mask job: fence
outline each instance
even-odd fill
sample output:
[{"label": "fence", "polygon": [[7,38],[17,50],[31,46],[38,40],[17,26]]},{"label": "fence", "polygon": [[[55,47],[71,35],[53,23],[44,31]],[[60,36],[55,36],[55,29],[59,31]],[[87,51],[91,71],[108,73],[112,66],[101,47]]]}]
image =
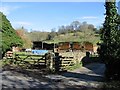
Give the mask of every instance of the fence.
[{"label": "fence", "polygon": [[55,68],[56,72],[62,70],[60,71],[65,70],[67,70],[65,69],[69,66],[72,66],[74,63],[74,57],[70,57],[64,56],[64,57],[59,55],[59,53],[55,53]]},{"label": "fence", "polygon": [[33,65],[46,65],[46,62],[45,55],[41,55],[29,54],[15,54],[15,58],[13,59],[15,59],[15,63],[17,63],[19,65],[24,65],[22,64],[26,65],[30,65],[28,66]]},{"label": "fence", "polygon": [[61,67],[62,71],[64,69],[66,69],[66,67],[74,65],[74,58],[72,57],[61,57]]},{"label": "fence", "polygon": [[32,64],[32,66],[35,65],[41,66],[44,65],[46,69],[53,70],[54,68],[55,72],[57,72],[61,70],[65,70],[67,68],[65,67],[72,66],[74,63],[74,58],[72,57],[67,57],[63,56],[65,57],[59,55],[59,53],[52,53],[54,54],[50,53],[49,53],[42,55],[28,54],[15,54],[15,63],[17,63],[19,65],[27,65],[27,67],[31,67]]}]

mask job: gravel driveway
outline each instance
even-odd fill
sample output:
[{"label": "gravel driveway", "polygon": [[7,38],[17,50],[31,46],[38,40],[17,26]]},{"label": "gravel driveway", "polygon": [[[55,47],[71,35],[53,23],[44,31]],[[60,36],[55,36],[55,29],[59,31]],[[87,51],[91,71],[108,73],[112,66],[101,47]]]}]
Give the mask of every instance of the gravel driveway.
[{"label": "gravel driveway", "polygon": [[62,88],[67,89],[71,88],[87,90],[87,88],[92,88],[92,90],[96,89],[97,88],[101,88],[102,83],[103,85],[104,78],[104,74],[103,74],[105,69],[105,65],[100,63],[92,63],[88,65],[86,65],[86,66],[75,70],[70,72],[66,72],[58,75],[59,74],[53,75],[39,75],[37,76],[24,73],[17,72],[13,71],[2,71],[1,70],[0,75],[2,75],[2,88],[4,89],[8,88],[12,90],[17,88],[27,90],[25,89],[29,90],[27,89],[31,90],[34,88],[35,90],[35,88],[39,90],[40,88],[44,89],[43,88],[48,90],[48,88],[52,90],[56,88],[58,89]]}]

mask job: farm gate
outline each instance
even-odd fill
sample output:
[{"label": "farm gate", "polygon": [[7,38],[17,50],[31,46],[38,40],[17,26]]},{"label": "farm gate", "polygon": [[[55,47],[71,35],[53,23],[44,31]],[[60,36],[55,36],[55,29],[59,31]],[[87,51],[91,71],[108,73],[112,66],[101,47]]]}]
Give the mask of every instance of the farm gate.
[{"label": "farm gate", "polygon": [[55,72],[64,70],[67,68],[65,67],[72,66],[74,63],[74,59],[75,58],[71,57],[60,56],[59,53],[48,53],[44,55],[40,55],[26,54],[27,55],[23,54],[15,54],[15,63],[17,63],[19,65],[26,65],[27,67],[28,68],[32,66],[36,66],[34,65],[40,66],[38,67],[45,66],[43,67],[51,70],[55,69],[53,70],[57,71]]}]

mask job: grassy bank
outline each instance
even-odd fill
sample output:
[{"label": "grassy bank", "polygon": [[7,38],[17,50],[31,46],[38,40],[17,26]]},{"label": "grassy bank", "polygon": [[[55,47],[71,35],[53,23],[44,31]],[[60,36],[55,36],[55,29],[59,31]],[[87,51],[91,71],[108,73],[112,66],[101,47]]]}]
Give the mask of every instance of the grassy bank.
[{"label": "grassy bank", "polygon": [[76,65],[66,67],[67,70],[69,71],[73,71],[74,70],[82,67],[82,63],[79,63],[75,64]]}]

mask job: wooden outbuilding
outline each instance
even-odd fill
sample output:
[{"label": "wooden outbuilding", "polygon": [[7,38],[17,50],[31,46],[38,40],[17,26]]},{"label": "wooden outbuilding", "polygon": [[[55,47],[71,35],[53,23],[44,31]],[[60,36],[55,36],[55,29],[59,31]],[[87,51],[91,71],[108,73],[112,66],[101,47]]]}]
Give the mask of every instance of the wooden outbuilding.
[{"label": "wooden outbuilding", "polygon": [[53,50],[55,46],[55,44],[53,43],[50,44],[43,41],[34,41],[33,44],[33,49],[39,49],[37,50],[41,49],[48,50]]},{"label": "wooden outbuilding", "polygon": [[92,51],[93,53],[93,44],[89,42],[83,42],[83,44],[84,50],[88,51]]}]

